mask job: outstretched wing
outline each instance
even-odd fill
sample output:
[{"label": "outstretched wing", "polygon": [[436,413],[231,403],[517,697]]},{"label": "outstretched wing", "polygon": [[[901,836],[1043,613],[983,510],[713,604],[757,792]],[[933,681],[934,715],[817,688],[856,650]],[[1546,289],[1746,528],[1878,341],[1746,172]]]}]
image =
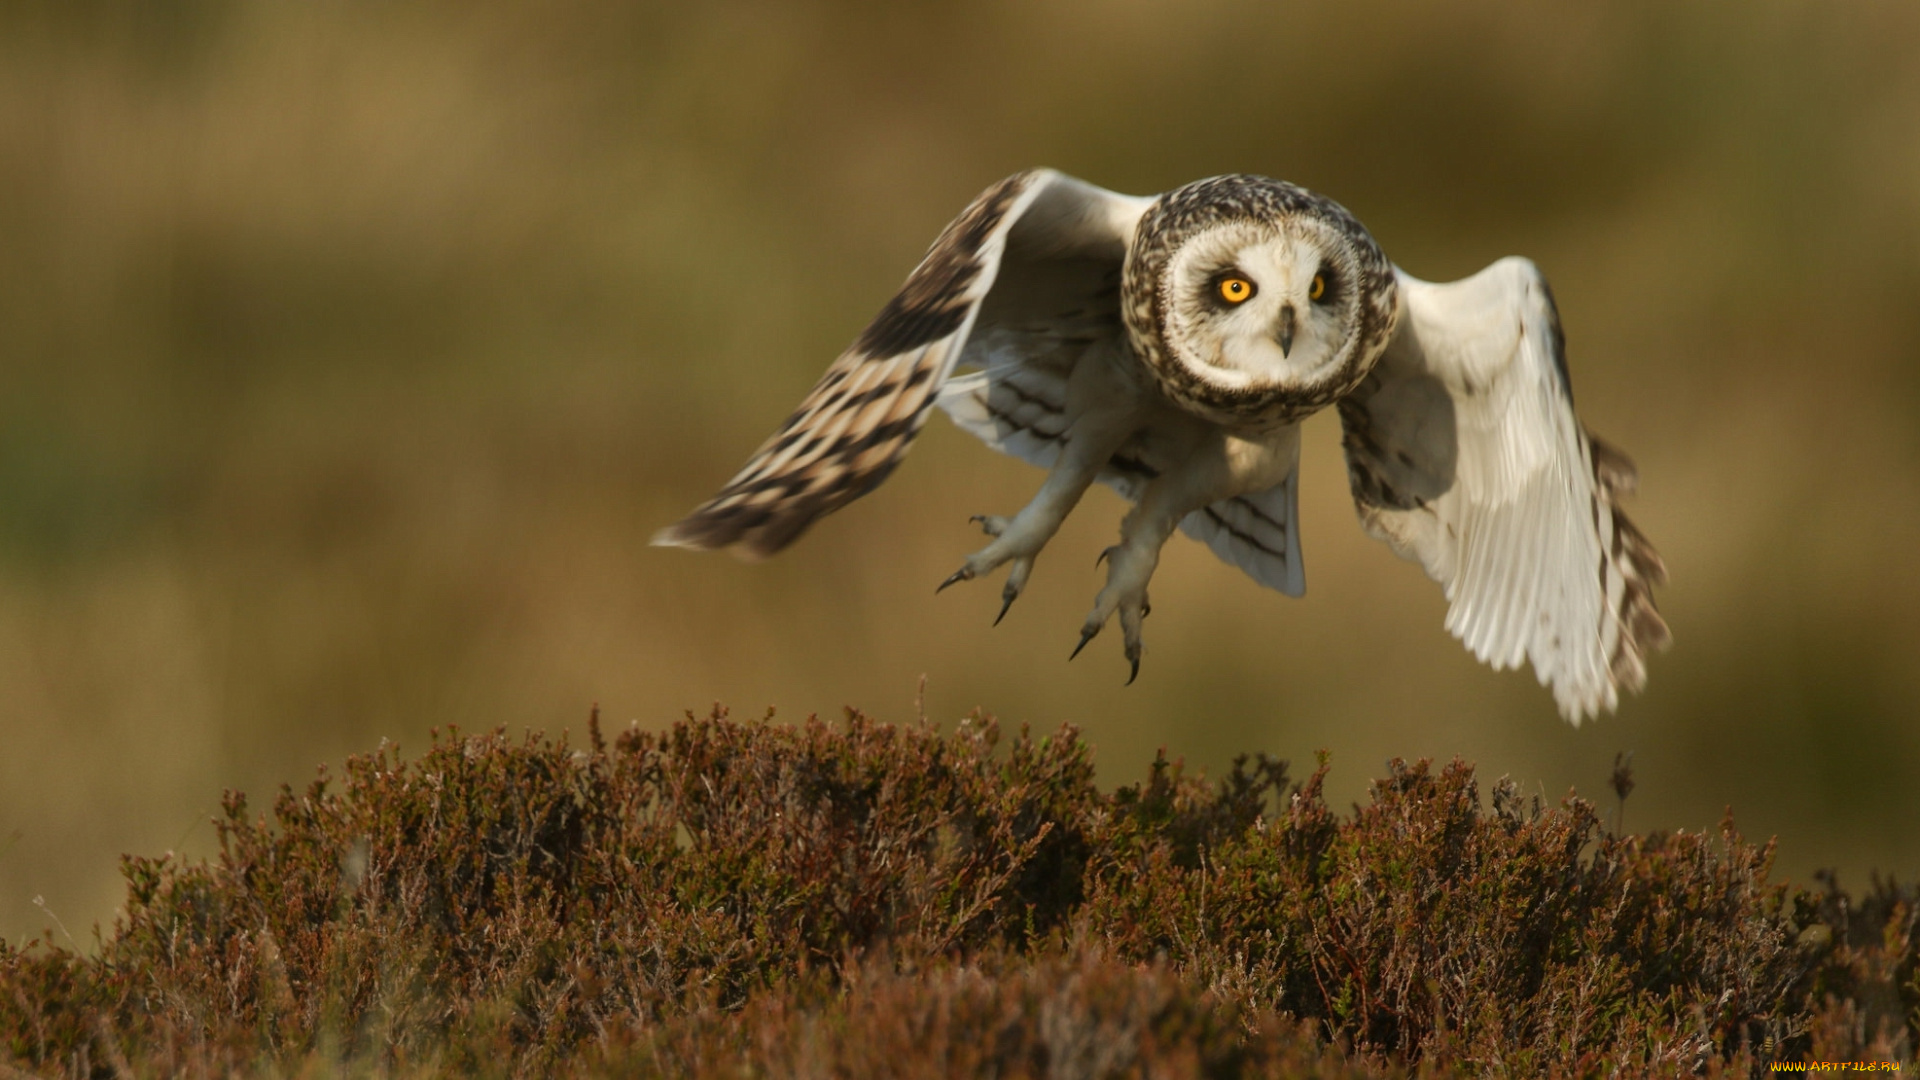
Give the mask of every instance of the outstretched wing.
[{"label": "outstretched wing", "polygon": [[1573,723],[1617,706],[1619,689],[1639,690],[1645,683],[1645,653],[1669,643],[1668,629],[1654,606],[1652,586],[1665,580],[1665,567],[1651,545],[1618,509],[1617,498],[1635,488],[1632,462],[1585,431],[1575,415],[1557,312],[1545,280],[1530,261],[1509,257],[1458,283],[1434,284],[1397,274],[1405,309],[1399,330],[1376,369],[1340,406],[1350,480],[1362,525],[1442,585],[1450,604],[1446,625],[1479,659],[1501,669],[1531,660],[1542,684],[1550,684],[1562,714]]},{"label": "outstretched wing", "polygon": [[970,362],[989,363],[994,355],[1084,347],[1084,339],[1118,325],[1117,282],[1132,227],[1149,200],[1123,197],[1049,170],[1032,170],[1009,177],[984,191],[947,227],[901,288],[849,349],[838,358],[786,422],[714,497],[654,537],[653,544],[708,549],[728,547],[750,557],[768,557],[797,539],[812,522],[879,486],[902,458],[923,425],[939,390],[965,352]]}]

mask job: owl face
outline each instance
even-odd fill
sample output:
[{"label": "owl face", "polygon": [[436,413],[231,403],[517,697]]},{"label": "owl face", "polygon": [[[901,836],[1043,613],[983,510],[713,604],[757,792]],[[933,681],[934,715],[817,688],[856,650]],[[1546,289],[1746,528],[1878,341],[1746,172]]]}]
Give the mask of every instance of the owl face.
[{"label": "owl face", "polygon": [[1326,406],[1358,385],[1384,349],[1398,314],[1392,268],[1364,228],[1337,204],[1288,183],[1236,174],[1201,181],[1166,195],[1144,216],[1126,266],[1127,327],[1138,354],[1169,400],[1224,425],[1290,422]]},{"label": "owl face", "polygon": [[1307,389],[1339,368],[1357,327],[1351,260],[1336,239],[1310,221],[1263,224],[1229,221],[1193,237],[1174,254],[1165,272],[1163,334],[1173,359],[1200,377],[1229,388],[1250,389],[1259,387]]}]

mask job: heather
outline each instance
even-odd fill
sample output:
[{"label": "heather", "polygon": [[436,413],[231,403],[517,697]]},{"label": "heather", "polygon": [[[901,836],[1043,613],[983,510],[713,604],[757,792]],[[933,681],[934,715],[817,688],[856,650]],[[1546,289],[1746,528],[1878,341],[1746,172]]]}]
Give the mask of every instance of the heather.
[{"label": "heather", "polygon": [[1164,757],[1115,791],[1095,785],[1090,747],[1070,727],[1040,738],[975,715],[948,732],[848,715],[841,723],[737,721],[718,711],[661,729],[569,740],[444,731],[415,759],[386,746],[260,808],[230,792],[218,823],[220,854],[204,863],[128,856],[124,913],[89,951],[47,940],[0,948],[0,1077],[199,1075],[1085,1076],[1751,1075],[1775,1060],[1912,1061],[1920,1027],[1920,891],[1882,879],[1853,894],[1830,877],[1807,886],[1770,879],[1773,845],[1748,842],[1727,819],[1715,830],[1619,835],[1586,799],[1546,803],[1460,763],[1392,762],[1365,805],[1337,811],[1321,795],[1327,761],[1301,776],[1269,757],[1244,758],[1220,778],[1189,775]]}]

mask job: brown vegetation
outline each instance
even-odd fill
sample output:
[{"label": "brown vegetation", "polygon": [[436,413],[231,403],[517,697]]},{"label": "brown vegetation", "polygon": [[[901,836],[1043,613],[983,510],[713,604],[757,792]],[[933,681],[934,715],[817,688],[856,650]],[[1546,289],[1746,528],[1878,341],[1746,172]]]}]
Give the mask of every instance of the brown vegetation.
[{"label": "brown vegetation", "polygon": [[0,1068],[68,1076],[341,1070],[407,1073],[926,1076],[1749,1073],[1771,1058],[1909,1059],[1920,1031],[1920,893],[1884,881],[1856,900],[1828,880],[1813,891],[1767,882],[1772,853],[1733,831],[1615,836],[1579,797],[1549,808],[1500,781],[1484,806],[1470,766],[1396,763],[1352,816],[1335,815],[1321,795],[1325,764],[1298,784],[1279,761],[1246,759],[1215,783],[1158,759],[1144,782],[1103,794],[1077,733],[1003,738],[991,719],[972,719],[950,734],[849,716],[844,724],[737,722],[721,714],[591,745],[446,733],[417,761],[386,747],[279,799],[265,818],[232,793],[219,823],[221,854],[207,863],[128,857],[126,911],[92,956],[47,943],[0,948]]}]

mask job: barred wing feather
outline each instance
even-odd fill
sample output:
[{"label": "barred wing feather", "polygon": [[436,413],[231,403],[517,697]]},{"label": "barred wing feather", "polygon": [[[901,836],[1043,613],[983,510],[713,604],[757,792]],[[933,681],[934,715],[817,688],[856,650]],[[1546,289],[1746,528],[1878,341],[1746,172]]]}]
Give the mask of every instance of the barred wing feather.
[{"label": "barred wing feather", "polygon": [[715,496],[654,537],[653,544],[704,549],[729,548],[752,559],[769,556],[796,540],[813,522],[878,487],[898,464],[923,426],[935,399],[976,333],[1003,347],[1021,342],[1023,321],[1037,323],[1044,332],[1025,334],[1027,348],[1058,349],[1118,321],[1117,299],[1103,311],[1086,300],[1117,284],[1127,238],[1146,201],[1117,195],[1049,170],[1032,170],[1009,177],[984,191],[946,228],[897,293],[847,351],[838,358],[788,419]]}]

